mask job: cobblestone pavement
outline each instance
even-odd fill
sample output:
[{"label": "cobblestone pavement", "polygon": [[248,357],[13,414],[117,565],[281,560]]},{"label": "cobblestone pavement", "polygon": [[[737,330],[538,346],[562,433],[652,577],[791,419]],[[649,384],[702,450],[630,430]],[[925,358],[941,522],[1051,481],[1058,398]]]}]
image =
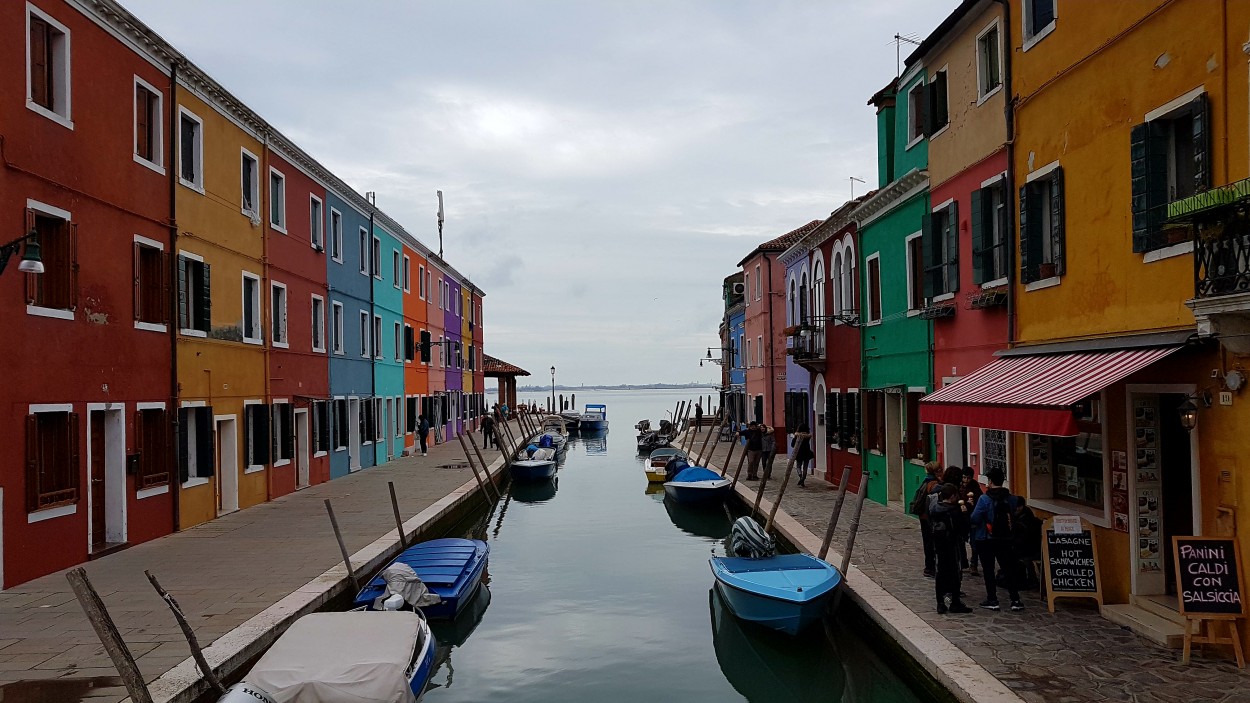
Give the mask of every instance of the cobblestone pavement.
[{"label": "cobblestone pavement", "polygon": [[[190,651],[171,613],[146,580],[143,570],[150,569],[186,612],[203,647],[342,561],[323,503],[330,498],[350,554],[395,528],[387,483],[393,481],[405,521],[473,478],[457,441],[431,447],[428,457],[408,457],[301,490],[267,503],[233,513],[182,532],[141,544],[83,565],[149,682],[187,658]],[[61,571],[0,593],[0,700],[72,701],[87,698],[93,702],[124,698],[115,670]],[[496,450],[484,451],[488,462],[499,456]],[[32,692],[33,680],[51,681]]]},{"label": "cobblestone pavement", "polygon": [[[1163,648],[1099,616],[1096,605],[1084,606],[1081,601],[1061,601],[1052,616],[1036,591],[1022,593],[1024,612],[980,610],[968,615],[937,615],[934,605],[933,581],[922,576],[923,560],[918,522],[899,509],[866,502],[851,562],[1029,703],[1072,703],[1090,701],[1131,701],[1137,703],[1169,701],[1250,702],[1250,672],[1238,669],[1231,661],[1195,655],[1189,667],[1180,664],[1180,651]],[[818,537],[825,533],[837,493],[832,485],[812,477],[800,488],[792,476],[780,507]],[[965,576],[963,589],[973,607],[985,597],[981,578]],[[852,506],[849,497],[832,545],[836,551],[845,545]],[[775,498],[785,469],[785,456],[779,456],[764,497]],[[714,456],[723,458],[727,451],[721,443]],[[1006,604],[1006,592],[999,596]]]}]

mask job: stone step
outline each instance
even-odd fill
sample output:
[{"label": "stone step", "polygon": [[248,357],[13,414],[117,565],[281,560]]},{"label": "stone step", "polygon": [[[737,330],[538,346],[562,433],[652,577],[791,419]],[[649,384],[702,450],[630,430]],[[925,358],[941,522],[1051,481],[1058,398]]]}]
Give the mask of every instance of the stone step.
[{"label": "stone step", "polygon": [[1171,607],[1153,597],[1147,596],[1134,596],[1131,600],[1132,604],[1141,608],[1164,619],[1175,623],[1179,626],[1183,628],[1185,620],[1175,607]]},{"label": "stone step", "polygon": [[1119,625],[1127,627],[1145,638],[1162,646],[1177,649],[1183,647],[1184,629],[1182,625],[1132,604],[1105,605],[1100,610],[1103,617]]}]

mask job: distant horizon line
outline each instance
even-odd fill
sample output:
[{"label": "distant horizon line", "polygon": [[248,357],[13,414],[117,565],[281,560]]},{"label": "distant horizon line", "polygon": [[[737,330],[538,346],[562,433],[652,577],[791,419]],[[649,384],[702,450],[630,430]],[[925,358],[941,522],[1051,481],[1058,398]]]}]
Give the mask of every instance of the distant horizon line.
[{"label": "distant horizon line", "polygon": [[[598,390],[611,390],[684,389],[700,388],[715,389],[719,387],[717,384],[709,382],[692,382],[683,384],[665,383],[641,384],[585,384],[576,386],[558,385],[554,386],[556,391]],[[534,392],[551,391],[553,386],[547,385],[529,385],[516,387],[518,392]]]}]

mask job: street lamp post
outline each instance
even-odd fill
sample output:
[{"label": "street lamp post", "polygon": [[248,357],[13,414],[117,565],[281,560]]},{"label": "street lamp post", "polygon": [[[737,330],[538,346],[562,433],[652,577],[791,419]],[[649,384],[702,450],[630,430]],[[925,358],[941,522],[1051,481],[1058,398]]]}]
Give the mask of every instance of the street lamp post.
[{"label": "street lamp post", "polygon": [[557,408],[556,403],[555,380],[556,367],[553,365],[550,369],[551,376],[552,380],[552,386],[551,407],[553,408],[553,412],[559,412],[559,408]]}]

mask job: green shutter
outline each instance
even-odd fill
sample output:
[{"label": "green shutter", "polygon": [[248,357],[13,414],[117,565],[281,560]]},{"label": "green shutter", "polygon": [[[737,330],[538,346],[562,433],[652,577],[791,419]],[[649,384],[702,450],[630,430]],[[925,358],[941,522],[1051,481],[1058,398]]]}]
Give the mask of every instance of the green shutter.
[{"label": "green shutter", "polygon": [[1065,238],[1064,215],[1064,184],[1062,167],[1056,167],[1049,177],[1051,181],[1051,222],[1052,260],[1055,265],[1056,275],[1061,276],[1065,273]]},{"label": "green shutter", "polygon": [[[921,269],[923,273],[923,295],[926,300],[931,300],[937,293],[940,286],[936,284],[935,272],[939,271],[939,266],[937,250],[937,233],[934,232],[932,214],[926,210],[921,216],[921,224],[922,256]],[[907,271],[909,278],[913,275],[913,271]],[[909,308],[911,301],[907,301]]]},{"label": "green shutter", "polygon": [[216,450],[216,441],[212,406],[198,408],[195,414],[196,420],[197,475],[201,477],[213,476],[215,472]]},{"label": "green shutter", "polygon": [[[1133,247],[1134,252],[1146,252],[1159,246],[1163,218],[1168,200],[1168,141],[1166,129],[1160,122],[1150,122],[1137,125],[1131,130],[1130,145],[1132,196],[1131,200]],[[1199,159],[1195,145],[1195,163]]]},{"label": "green shutter", "polygon": [[1021,278],[1022,282],[1028,283],[1039,279],[1038,268],[1042,262],[1041,217],[1041,201],[1028,183],[1019,189],[1020,206],[1019,211]]},{"label": "green shutter", "polygon": [[206,263],[200,263],[199,267],[202,273],[202,277],[200,282],[201,290],[201,297],[199,301],[199,305],[200,321],[203,327],[197,327],[206,333],[212,329],[211,320],[211,280],[210,265]]},{"label": "green shutter", "polygon": [[[986,282],[985,270],[992,267],[992,262],[985,261],[984,223],[983,200],[983,188],[971,192],[970,218],[971,240],[973,272],[973,283],[978,285]],[[985,265],[990,262],[990,266]]]},{"label": "green shutter", "polygon": [[1195,192],[1202,192],[1209,189],[1211,181],[1210,170],[1210,157],[1207,100],[1207,95],[1203,93],[1196,97],[1191,103],[1193,135]]},{"label": "green shutter", "polygon": [[189,478],[189,444],[188,427],[191,411],[187,408],[179,408],[178,413],[177,442],[178,461],[180,482],[185,483]]},{"label": "green shutter", "polygon": [[178,286],[179,296],[178,318],[180,330],[188,328],[189,298],[187,271],[188,260],[183,257],[179,256],[177,261],[178,271]]},{"label": "green shutter", "polygon": [[953,201],[947,208],[947,216],[945,226],[945,259],[946,273],[945,288],[943,292],[952,293],[959,289],[959,234],[957,201]]}]

